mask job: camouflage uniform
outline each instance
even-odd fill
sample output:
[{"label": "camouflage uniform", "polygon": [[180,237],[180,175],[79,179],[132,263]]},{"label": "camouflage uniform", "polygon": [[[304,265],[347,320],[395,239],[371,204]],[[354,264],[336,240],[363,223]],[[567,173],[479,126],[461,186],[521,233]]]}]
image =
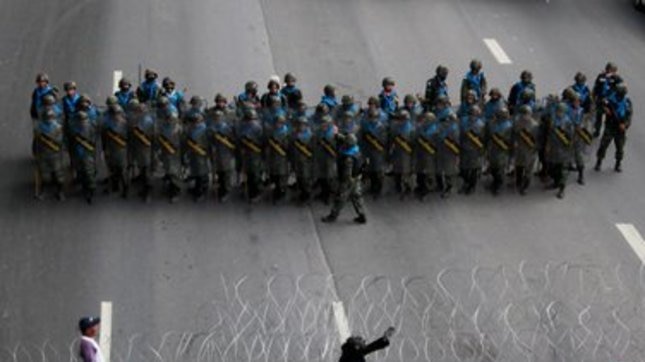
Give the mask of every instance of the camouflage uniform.
[{"label": "camouflage uniform", "polygon": [[156,135],[155,140],[158,145],[160,152],[160,158],[164,174],[164,187],[170,202],[176,202],[181,190],[182,164],[182,150],[183,130],[176,110],[170,108],[161,111],[156,130]]},{"label": "camouflage uniform", "polygon": [[336,192],[337,187],[337,159],[338,155],[337,146],[337,140],[338,128],[334,125],[330,116],[322,117],[321,125],[316,132],[316,142],[314,150],[314,154],[316,165],[316,176],[320,190],[320,198],[326,204],[330,201],[330,197]]},{"label": "camouflage uniform", "polygon": [[370,192],[375,198],[381,195],[385,175],[386,161],[386,149],[388,138],[387,126],[381,120],[379,111],[375,109],[370,109],[362,123],[358,136],[359,146],[361,149],[366,163],[365,168],[369,179],[370,187]]},{"label": "camouflage uniform", "polygon": [[574,127],[573,123],[567,114],[568,108],[565,103],[561,103],[557,106],[556,111],[549,128],[547,137],[546,156],[553,182],[552,187],[558,189],[557,197],[561,199],[564,195],[564,190],[566,185],[567,167],[571,161],[573,154],[573,145]]},{"label": "camouflage uniform", "polygon": [[96,160],[96,147],[98,135],[97,124],[89,118],[88,114],[83,111],[78,111],[69,124],[69,133],[71,148],[70,152],[74,160],[75,170],[81,184],[86,201],[91,205],[96,187],[96,177],[97,173]]},{"label": "camouflage uniform", "polygon": [[234,125],[230,121],[226,114],[220,111],[217,111],[213,113],[209,123],[209,134],[211,161],[218,187],[217,192],[220,201],[225,202],[228,198],[233,185],[233,179],[236,162],[237,144]]},{"label": "camouflage uniform", "polygon": [[183,155],[187,163],[190,172],[190,176],[194,183],[194,187],[190,190],[195,201],[199,201],[203,199],[208,190],[210,171],[209,163],[210,159],[209,147],[208,130],[204,118],[201,114],[197,113],[189,116],[189,124],[186,126],[183,139]]},{"label": "camouflage uniform", "polygon": [[[39,174],[43,181],[51,180],[56,189],[56,193],[59,200],[64,200],[63,187],[64,182],[63,159],[63,153],[64,135],[63,128],[55,112],[51,110],[45,112],[42,119],[37,121],[34,131],[34,151],[36,158]],[[42,199],[42,188],[36,196]]]},{"label": "camouflage uniform", "polygon": [[392,164],[392,169],[395,181],[395,190],[403,197],[411,192],[412,188],[411,177],[413,170],[413,141],[415,138],[415,132],[414,125],[410,119],[410,114],[406,111],[400,111],[396,117],[390,128],[389,137],[389,153]]},{"label": "camouflage uniform", "polygon": [[621,163],[624,156],[624,148],[626,141],[626,130],[630,127],[633,110],[631,101],[627,96],[627,89],[625,85],[621,84],[616,87],[616,92],[609,96],[606,103],[605,110],[607,114],[605,124],[605,129],[602,135],[599,148],[597,152],[597,161],[595,169],[600,170],[601,164],[606,154],[606,150],[613,140],[616,150],[614,171],[621,172]]},{"label": "camouflage uniform", "polygon": [[293,169],[296,175],[297,184],[299,191],[299,201],[302,203],[308,203],[311,197],[313,182],[314,150],[314,138],[311,130],[305,117],[300,117],[296,122],[296,126],[291,141],[291,153]]},{"label": "camouflage uniform", "polygon": [[502,108],[497,113],[493,120],[487,124],[488,154],[488,160],[491,174],[493,178],[491,189],[493,195],[497,195],[503,183],[503,178],[507,167],[509,163],[509,159],[512,152],[512,123],[508,109]]},{"label": "camouflage uniform", "polygon": [[272,183],[274,187],[273,198],[274,203],[280,201],[286,196],[287,184],[289,172],[289,159],[288,155],[290,139],[289,128],[285,117],[281,116],[276,121],[273,127],[267,130],[266,145],[265,149],[267,169]]},{"label": "camouflage uniform", "polygon": [[514,150],[515,162],[515,182],[516,188],[521,195],[524,195],[530,184],[533,169],[535,165],[538,147],[539,133],[539,125],[533,116],[530,107],[524,106],[519,108],[519,114],[515,118],[513,129]]},{"label": "camouflage uniform", "polygon": [[436,115],[439,122],[436,145],[437,145],[437,183],[442,197],[447,197],[451,192],[454,183],[454,179],[458,172],[459,168],[459,159],[460,153],[459,142],[460,138],[458,121],[453,111],[447,107],[447,101],[444,101],[443,105],[438,105]]},{"label": "camouflage uniform", "polygon": [[477,106],[470,108],[470,114],[461,118],[460,123],[460,172],[463,179],[463,183],[461,191],[468,195],[474,192],[483,166],[483,161],[486,150],[486,124],[481,116],[481,109]]},{"label": "camouflage uniform", "polygon": [[436,160],[438,148],[436,144],[439,127],[438,121],[433,113],[427,112],[422,116],[423,120],[415,133],[415,160],[414,162],[416,174],[416,182],[417,186],[416,193],[423,200],[431,190],[431,186],[436,174]]},{"label": "camouflage uniform", "polygon": [[246,114],[238,131],[238,148],[240,152],[241,170],[246,176],[246,195],[249,201],[254,202],[258,201],[261,195],[260,185],[263,168],[263,155],[262,148],[264,137],[262,127],[258,121],[257,115],[255,111],[251,110]]},{"label": "camouflage uniform", "polygon": [[132,100],[129,105],[133,108],[129,121],[129,145],[130,163],[129,168],[134,168],[138,174],[137,179],[141,184],[141,190],[140,195],[147,203],[150,199],[150,194],[152,189],[153,167],[153,152],[155,133],[155,121],[151,114],[147,111],[146,105],[135,100]]},{"label": "camouflage uniform", "polygon": [[114,192],[121,191],[121,196],[125,198],[128,194],[128,182],[126,173],[126,169],[128,165],[128,125],[123,111],[116,101],[113,96],[108,99],[108,111],[104,116],[101,131],[101,136],[105,160],[108,168],[110,185],[108,189]]}]

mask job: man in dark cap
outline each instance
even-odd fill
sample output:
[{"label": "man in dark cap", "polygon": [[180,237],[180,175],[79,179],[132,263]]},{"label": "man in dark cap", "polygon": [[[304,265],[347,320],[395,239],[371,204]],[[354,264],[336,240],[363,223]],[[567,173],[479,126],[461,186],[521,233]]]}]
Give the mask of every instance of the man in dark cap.
[{"label": "man in dark cap", "polygon": [[367,344],[364,338],[360,336],[350,336],[341,347],[342,353],[339,362],[365,362],[365,356],[373,352],[386,348],[390,344],[389,340],[393,335],[395,331],[394,327],[389,327],[385,332],[383,336],[369,344]]},{"label": "man in dark cap", "polygon": [[103,359],[99,345],[96,341],[99,331],[100,317],[82,317],[79,322],[79,328],[81,333],[80,348],[80,352],[79,354],[83,362],[101,362]]}]

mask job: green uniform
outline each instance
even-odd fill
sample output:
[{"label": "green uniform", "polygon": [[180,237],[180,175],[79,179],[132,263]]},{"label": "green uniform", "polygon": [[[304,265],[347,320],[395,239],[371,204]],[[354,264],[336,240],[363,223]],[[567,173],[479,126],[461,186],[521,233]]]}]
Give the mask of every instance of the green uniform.
[{"label": "green uniform", "polygon": [[315,140],[312,132],[307,124],[300,122],[293,134],[291,142],[291,153],[293,168],[296,176],[297,184],[299,191],[299,202],[306,203],[310,201],[313,186],[314,170],[314,150]]},{"label": "green uniform", "polygon": [[238,133],[238,147],[240,151],[241,170],[246,176],[246,195],[250,201],[257,201],[261,195],[260,192],[261,177],[263,170],[263,152],[262,148],[264,136],[262,127],[256,119],[245,119],[240,126]]},{"label": "green uniform", "polygon": [[437,142],[437,134],[439,127],[438,121],[433,117],[430,119],[425,119],[415,133],[415,159],[414,163],[415,167],[417,188],[417,193],[419,197],[424,198],[431,190],[431,186],[436,174]]},{"label": "green uniform", "polygon": [[415,134],[414,125],[408,117],[404,119],[397,119],[391,124],[389,135],[389,153],[392,165],[392,170],[395,180],[395,190],[402,195],[411,192],[411,176],[413,169],[413,150],[413,142],[415,138]]},{"label": "green uniform", "polygon": [[236,152],[237,150],[234,124],[233,126],[225,117],[224,119],[212,121],[209,125],[209,135],[212,163],[216,177],[217,185],[217,194],[221,201],[226,201],[233,186],[233,179],[236,166]]},{"label": "green uniform", "polygon": [[561,114],[556,114],[553,118],[548,131],[546,150],[546,157],[553,182],[553,187],[559,189],[557,197],[562,197],[566,186],[567,170],[569,164],[572,160],[573,156],[573,148],[574,126],[570,118],[565,114],[566,110]]},{"label": "green uniform", "polygon": [[488,124],[487,132],[488,146],[488,161],[490,172],[493,178],[491,190],[496,196],[503,184],[503,178],[508,165],[513,146],[512,139],[512,121],[507,117],[494,117]]},{"label": "green uniform", "polygon": [[164,185],[165,191],[171,202],[176,201],[181,189],[182,149],[183,131],[177,113],[173,112],[166,112],[161,114],[156,128],[155,143],[158,145],[161,163],[164,175]]},{"label": "green uniform", "polygon": [[621,172],[621,163],[624,156],[624,148],[626,141],[626,130],[630,127],[632,114],[633,113],[631,100],[625,95],[621,96],[615,93],[608,97],[607,105],[605,109],[607,114],[605,125],[605,129],[602,135],[599,148],[597,152],[598,163],[596,168],[600,170],[600,164],[604,158],[608,147],[613,140],[615,147],[615,162],[616,160],[615,170]]},{"label": "green uniform", "polygon": [[281,200],[286,196],[289,171],[289,151],[290,141],[289,128],[285,121],[268,130],[268,134],[266,140],[265,150],[267,170],[274,188],[273,193],[273,201],[276,202]]},{"label": "green uniform", "polygon": [[360,174],[362,163],[361,155],[358,147],[355,143],[355,145],[342,147],[339,151],[338,165],[339,183],[339,189],[334,200],[331,213],[322,220],[326,222],[331,222],[335,221],[347,202],[350,200],[358,216],[355,221],[361,223],[365,222],[365,214],[364,205],[361,188]]},{"label": "green uniform", "polygon": [[320,189],[320,198],[326,203],[328,203],[332,194],[336,192],[337,188],[337,159],[338,155],[337,146],[337,137],[338,129],[332,122],[324,122],[316,132],[314,152],[315,164],[315,173]]},{"label": "green uniform", "polygon": [[437,117],[439,121],[438,128],[436,146],[437,144],[437,172],[438,184],[443,198],[450,194],[454,183],[454,179],[458,172],[459,168],[460,145],[459,144],[459,125],[455,115],[448,107],[445,110],[438,113]]},{"label": "green uniform", "polygon": [[34,130],[34,149],[38,168],[40,175],[45,182],[50,181],[55,187],[59,197],[61,196],[64,182],[63,157],[63,149],[64,139],[63,128],[59,121],[54,118],[38,120]]},{"label": "green uniform", "polygon": [[520,114],[515,119],[513,127],[514,157],[515,167],[516,187],[520,194],[524,194],[528,188],[537,157],[539,134],[540,127],[537,121],[529,114]]},{"label": "green uniform", "polygon": [[101,136],[105,158],[109,174],[110,187],[113,192],[120,191],[123,197],[127,197],[128,187],[128,183],[126,177],[126,169],[128,165],[128,125],[124,113],[119,109],[116,110],[112,109],[105,114],[102,125]]},{"label": "green uniform", "polygon": [[183,143],[183,155],[187,163],[191,178],[194,183],[194,187],[190,190],[195,200],[201,199],[208,190],[210,171],[209,163],[210,159],[209,148],[208,130],[202,116],[196,116],[194,117],[189,117],[190,122],[185,128]]},{"label": "green uniform", "polygon": [[97,173],[96,160],[97,154],[96,147],[98,136],[98,131],[97,124],[89,118],[85,112],[78,112],[70,121],[68,130],[70,139],[71,154],[74,160],[73,164],[78,178],[80,180],[84,195],[89,204],[91,203],[96,187],[96,177]]},{"label": "green uniform", "polygon": [[385,176],[387,150],[388,134],[387,127],[378,117],[371,117],[364,121],[358,134],[359,145],[365,160],[365,169],[369,178],[370,188],[370,193],[376,198],[381,194]]},{"label": "green uniform", "polygon": [[128,166],[134,168],[138,174],[138,179],[141,183],[142,187],[141,191],[141,195],[144,199],[148,198],[152,188],[153,160],[153,148],[155,136],[155,122],[152,116],[145,110],[140,112],[133,112],[130,117],[129,128],[130,165]]},{"label": "green uniform", "polygon": [[463,179],[463,192],[470,195],[475,189],[483,166],[483,162],[486,151],[486,133],[485,131],[486,125],[483,119],[479,116],[472,115],[468,115],[461,118],[460,127],[460,172]]}]

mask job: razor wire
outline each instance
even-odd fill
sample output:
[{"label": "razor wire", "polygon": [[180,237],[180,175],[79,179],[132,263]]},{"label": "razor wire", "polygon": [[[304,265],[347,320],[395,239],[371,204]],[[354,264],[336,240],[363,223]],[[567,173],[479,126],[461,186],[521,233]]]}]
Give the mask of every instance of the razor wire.
[{"label": "razor wire", "polygon": [[[307,274],[298,276],[278,275],[267,277],[220,277],[218,295],[199,311],[200,316],[213,322],[200,330],[169,331],[152,338],[148,330],[126,336],[113,335],[112,361],[155,361],[164,362],[187,361],[257,362],[282,361],[338,361],[341,343],[334,316],[333,304],[339,299],[344,303],[351,332],[369,340],[380,337],[387,327],[394,326],[397,330],[390,347],[367,358],[373,361],[442,361],[457,362],[528,361],[590,361],[645,361],[645,268],[634,269],[570,263],[540,264],[522,262],[518,265],[492,267],[478,266],[468,269],[444,268],[432,276],[368,276]],[[78,339],[58,347],[48,340],[38,344],[18,343],[12,346],[0,346],[0,361],[78,361]]]}]

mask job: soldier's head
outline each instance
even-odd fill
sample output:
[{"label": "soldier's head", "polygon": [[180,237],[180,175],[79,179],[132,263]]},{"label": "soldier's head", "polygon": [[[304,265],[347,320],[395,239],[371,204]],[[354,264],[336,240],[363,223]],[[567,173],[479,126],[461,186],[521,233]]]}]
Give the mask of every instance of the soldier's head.
[{"label": "soldier's head", "polygon": [[533,76],[531,72],[527,70],[525,70],[521,72],[520,79],[522,83],[527,84],[531,83],[533,79]]},{"label": "soldier's head", "polygon": [[286,73],[284,79],[285,84],[288,86],[295,86],[297,80],[295,76],[291,73]]},{"label": "soldier's head", "polygon": [[409,109],[413,109],[415,106],[417,101],[415,96],[411,94],[407,94],[404,98],[404,106]]},{"label": "soldier's head", "polygon": [[567,104],[563,102],[559,102],[557,106],[555,111],[558,118],[565,116],[569,108]]},{"label": "soldier's head", "polygon": [[621,84],[616,85],[616,94],[621,98],[626,96],[628,92],[628,88],[627,87],[624,83],[619,83]]},{"label": "soldier's head", "polygon": [[570,102],[572,102],[576,97],[577,99],[577,94],[572,87],[567,87],[563,92],[562,96],[563,100]]},{"label": "soldier's head", "polygon": [[166,109],[170,106],[170,102],[168,98],[164,96],[160,96],[157,102],[157,104],[158,108],[162,109]]},{"label": "soldier's head", "polygon": [[44,114],[44,119],[49,122],[50,122],[54,121],[57,117],[57,116],[55,111],[50,109],[51,110],[47,110]]},{"label": "soldier's head", "polygon": [[302,99],[297,102],[296,109],[299,113],[304,114],[307,110],[307,103],[303,100]]},{"label": "soldier's head", "polygon": [[489,92],[489,96],[491,101],[497,101],[501,99],[502,99],[502,94],[500,90],[501,89],[494,87],[496,88],[492,88]]},{"label": "soldier's head", "polygon": [[301,116],[299,117],[297,117],[295,121],[296,128],[299,130],[304,130],[308,125],[308,121],[307,117]]},{"label": "soldier's head", "polygon": [[325,104],[322,103],[316,106],[316,108],[315,113],[319,115],[325,115],[329,114],[330,111],[328,106]]},{"label": "soldier's head", "polygon": [[472,59],[470,63],[470,69],[473,74],[477,74],[481,71],[482,67],[482,62],[478,59]]},{"label": "soldier's head", "polygon": [[443,81],[445,81],[447,78],[449,71],[447,67],[442,65],[439,65],[436,69],[436,76]]},{"label": "soldier's head", "polygon": [[480,117],[482,113],[481,109],[478,105],[474,105],[471,107],[470,108],[468,113],[470,117],[476,118]]},{"label": "soldier's head", "polygon": [[496,115],[496,119],[502,121],[502,120],[506,120],[510,118],[510,114],[509,109],[505,107],[501,107],[501,108],[497,110]]},{"label": "soldier's head", "polygon": [[279,80],[277,81],[274,79],[270,79],[267,84],[267,89],[268,89],[270,93],[275,94],[279,91],[280,87],[280,83]]},{"label": "soldier's head", "polygon": [[146,81],[150,82],[155,81],[158,77],[158,75],[156,71],[151,69],[146,69],[144,73],[144,77]]},{"label": "soldier's head", "polygon": [[108,111],[115,113],[119,110],[121,109],[119,105],[118,100],[115,96],[109,96],[106,100],[106,105],[108,109]]},{"label": "soldier's head", "polygon": [[430,112],[425,112],[422,116],[421,118],[424,124],[425,123],[430,123],[436,121],[436,117],[434,113]]},{"label": "soldier's head", "polygon": [[617,65],[616,64],[612,62],[608,62],[605,67],[605,72],[608,73],[617,73],[618,69]]},{"label": "soldier's head", "polygon": [[522,116],[529,116],[532,114],[532,110],[530,106],[526,105],[522,105],[524,106],[519,107],[519,114]]},{"label": "soldier's head", "polygon": [[348,124],[354,121],[354,113],[352,112],[343,112],[341,115],[341,122],[344,124]]},{"label": "soldier's head", "polygon": [[169,77],[165,77],[162,81],[162,87],[167,91],[165,92],[170,92],[174,90],[176,85],[174,81],[170,78]]},{"label": "soldier's head", "polygon": [[254,81],[247,81],[245,85],[245,93],[246,93],[253,96],[257,95],[258,90],[258,86],[256,82]]},{"label": "soldier's head", "polygon": [[223,122],[225,113],[219,110],[218,110],[214,112],[213,112],[211,116],[212,117],[212,121],[216,123]]},{"label": "soldier's head", "polygon": [[520,95],[520,98],[523,104],[529,103],[535,100],[535,93],[530,89],[524,89]]},{"label": "soldier's head", "polygon": [[256,110],[251,108],[250,108],[245,111],[243,120],[248,121],[248,122],[255,121],[258,119],[258,115]]},{"label": "soldier's head", "polygon": [[204,105],[204,101],[201,97],[197,95],[193,95],[190,99],[189,103],[192,108],[195,109],[201,109]]},{"label": "soldier's head", "polygon": [[466,97],[465,100],[467,104],[472,105],[477,103],[477,94],[475,91],[471,90],[470,90],[466,93]]},{"label": "soldier's head", "polygon": [[350,355],[357,353],[362,350],[366,347],[366,342],[364,338],[360,336],[350,336],[341,347],[342,351]]},{"label": "soldier's head", "polygon": [[352,105],[354,104],[354,100],[353,96],[349,95],[343,95],[341,99],[341,101],[342,105],[347,107]]},{"label": "soldier's head", "polygon": [[320,121],[322,126],[325,127],[332,125],[333,125],[333,120],[331,116],[330,115],[326,115],[322,117],[321,117]]},{"label": "soldier's head", "polygon": [[72,81],[68,81],[64,83],[63,87],[66,94],[71,97],[75,95],[77,92],[77,87],[76,82]]},{"label": "soldier's head", "polygon": [[78,102],[79,106],[79,108],[84,109],[89,109],[92,103],[91,98],[86,94],[82,94],[79,98]]},{"label": "soldier's head", "polygon": [[39,87],[43,88],[49,84],[49,76],[45,73],[38,73],[35,81],[38,87]]},{"label": "soldier's head", "polygon": [[324,95],[328,97],[335,98],[336,96],[336,88],[332,85],[329,84],[325,86],[323,90]]},{"label": "soldier's head", "polygon": [[397,112],[396,119],[401,122],[404,122],[410,120],[410,116],[411,118],[409,111],[402,109]]},{"label": "soldier's head", "polygon": [[141,105],[143,104],[140,102],[135,98],[131,100],[130,100],[127,105],[129,111],[133,112],[137,114],[141,113],[142,109]]},{"label": "soldier's head", "polygon": [[123,78],[119,80],[119,82],[118,86],[121,91],[126,92],[130,90],[131,88],[131,83],[128,79],[124,78]]},{"label": "soldier's head", "polygon": [[395,86],[395,82],[393,78],[391,77],[384,77],[382,81],[382,86],[385,91],[388,92],[392,91],[392,90]]},{"label": "soldier's head", "polygon": [[380,102],[378,98],[374,96],[370,96],[367,103],[368,107],[368,109],[378,109],[380,106]]},{"label": "soldier's head", "polygon": [[194,113],[189,116],[189,122],[192,124],[198,124],[204,122],[204,118],[202,114],[198,113]]},{"label": "soldier's head", "polygon": [[269,104],[272,109],[277,110],[275,109],[280,109],[282,106],[282,102],[281,98],[277,95],[271,95],[269,99]]},{"label": "soldier's head", "polygon": [[448,96],[442,95],[438,97],[435,104],[437,110],[442,110],[448,107],[449,105],[449,101],[447,97]]},{"label": "soldier's head", "polygon": [[375,122],[379,120],[380,112],[379,113],[378,109],[372,108],[367,111],[367,117],[368,121],[373,122]]},{"label": "soldier's head", "polygon": [[215,96],[214,101],[216,107],[220,109],[222,109],[226,107],[227,105],[227,98],[223,95],[221,93],[217,93]]},{"label": "soldier's head", "polygon": [[54,105],[56,102],[56,100],[54,96],[50,94],[48,94],[44,96],[42,101],[44,106],[46,107],[50,107]]},{"label": "soldier's head", "polygon": [[583,85],[586,83],[587,79],[586,75],[585,74],[581,72],[577,72],[574,78],[575,83],[578,85]]}]

